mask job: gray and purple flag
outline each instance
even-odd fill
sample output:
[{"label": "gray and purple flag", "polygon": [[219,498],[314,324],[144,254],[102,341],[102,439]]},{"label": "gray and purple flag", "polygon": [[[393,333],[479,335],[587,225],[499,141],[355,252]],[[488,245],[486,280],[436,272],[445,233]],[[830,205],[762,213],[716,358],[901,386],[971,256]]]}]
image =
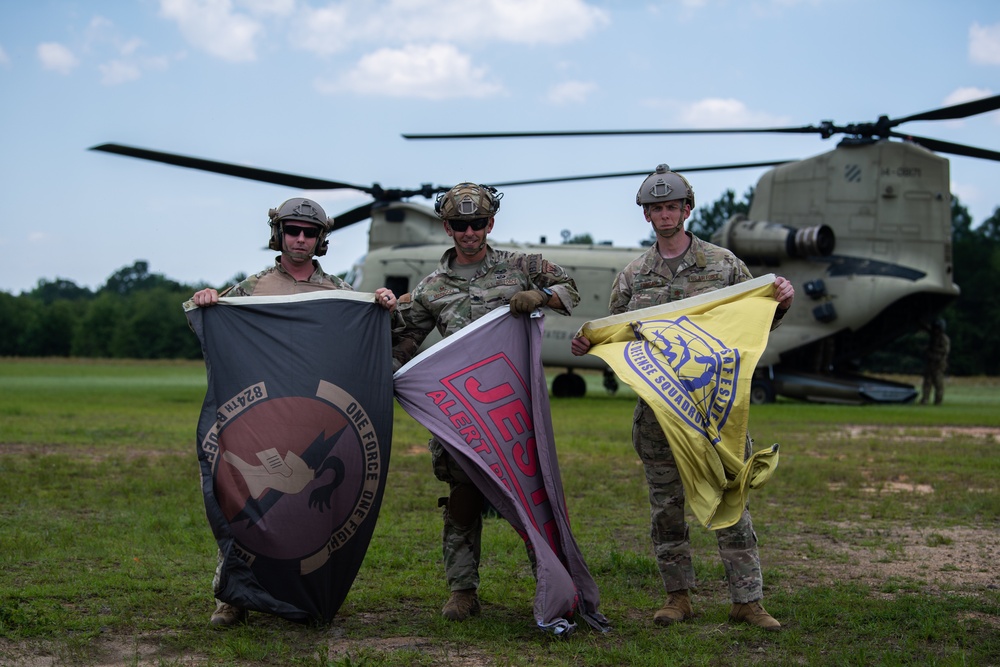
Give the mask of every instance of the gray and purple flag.
[{"label": "gray and purple flag", "polygon": [[223,298],[217,307],[188,309],[187,316],[202,345],[209,382],[197,429],[197,447],[206,512],[223,559],[217,598],[244,608],[271,613],[294,621],[332,620],[347,595],[361,565],[375,527],[388,470],[393,411],[389,313],[373,302],[373,295],[343,291],[325,291],[292,296]]},{"label": "gray and purple flag", "polygon": [[563,491],[550,418],[547,386],[540,355],[544,319],[540,316],[514,318],[506,308],[497,309],[426,350],[394,373],[395,397],[412,417],[426,427],[445,447],[496,510],[529,542],[537,558],[534,614],[538,626],[559,635],[572,630],[579,616],[595,629],[608,630],[607,620],[598,612],[599,592],[572,534]]}]

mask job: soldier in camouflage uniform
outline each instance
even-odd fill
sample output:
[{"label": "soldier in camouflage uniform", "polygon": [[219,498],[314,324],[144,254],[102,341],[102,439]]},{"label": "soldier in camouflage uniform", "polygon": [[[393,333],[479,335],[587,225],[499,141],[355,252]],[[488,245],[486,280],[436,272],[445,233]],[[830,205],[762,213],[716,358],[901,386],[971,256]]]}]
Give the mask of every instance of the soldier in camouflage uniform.
[{"label": "soldier in camouflage uniform", "polygon": [[[328,248],[327,236],[332,229],[332,221],[317,202],[303,198],[294,198],[286,201],[277,208],[269,210],[270,237],[268,247],[281,253],[275,260],[274,265],[223,291],[221,296],[243,297],[291,295],[324,290],[352,290],[351,286],[336,276],[325,273],[313,256],[323,256]],[[216,608],[211,618],[212,626],[227,626],[246,621],[246,610],[216,599]],[[402,328],[402,322],[396,310],[397,300],[390,289],[380,288],[375,291],[377,303],[393,313],[396,328]],[[190,303],[200,307],[208,307],[218,304],[220,295],[215,289],[207,288],[194,293]],[[217,555],[217,566],[213,583],[213,592],[218,590],[223,557],[220,550]]]},{"label": "soldier in camouflage uniform", "polygon": [[[446,338],[496,308],[508,305],[515,316],[526,314],[543,305],[567,316],[580,299],[575,283],[561,267],[547,261],[540,255],[498,250],[487,244],[487,236],[492,230],[502,194],[491,187],[467,182],[455,186],[438,197],[435,208],[455,246],[445,252],[437,269],[421,281],[411,293],[401,297],[399,308],[406,325],[402,333],[394,334],[394,365],[397,369],[414,357],[428,334],[435,328]],[[443,617],[458,622],[479,613],[478,585],[484,497],[439,441],[433,437],[429,443],[435,476],[450,486],[449,497],[443,500],[443,556],[450,596],[442,610]]]},{"label": "soldier in camouflage uniform", "polygon": [[[660,165],[643,183],[636,198],[656,236],[656,243],[622,270],[614,283],[610,300],[611,315],[667,303],[740,283],[752,278],[745,264],[728,250],[703,241],[682,227],[694,207],[694,193],[687,180],[664,165]],[[633,445],[643,464],[648,485],[651,510],[651,534],[656,561],[667,593],[667,602],[654,615],[654,622],[662,626],[689,619],[692,615],[689,591],[696,583],[692,562],[688,528],[685,517],[685,492],[670,445],[651,408],[640,398],[633,417]],[[732,603],[730,618],[770,630],[780,630],[780,624],[766,612],[761,604],[763,586],[756,539],[749,510],[745,508],[742,517],[733,527],[716,530],[720,555],[727,575]],[[794,290],[790,282],[778,276],[774,283],[776,299],[779,303],[772,328],[776,327],[793,301]],[[589,339],[578,337],[572,343],[572,352],[578,356],[586,353],[590,346]],[[751,439],[747,434],[745,458],[751,454]]]},{"label": "soldier in camouflage uniform", "polygon": [[945,320],[937,319],[929,326],[929,337],[920,403],[926,405],[933,390],[934,396],[933,404],[938,405],[943,402],[945,375],[950,347],[950,339],[945,332]]}]

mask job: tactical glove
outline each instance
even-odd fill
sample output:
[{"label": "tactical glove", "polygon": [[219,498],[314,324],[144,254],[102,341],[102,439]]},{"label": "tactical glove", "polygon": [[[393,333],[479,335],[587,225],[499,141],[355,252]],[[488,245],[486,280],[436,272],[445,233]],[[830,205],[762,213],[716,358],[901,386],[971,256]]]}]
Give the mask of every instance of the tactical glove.
[{"label": "tactical glove", "polygon": [[549,296],[538,290],[527,290],[516,293],[510,300],[510,309],[513,315],[528,314],[548,301]]}]

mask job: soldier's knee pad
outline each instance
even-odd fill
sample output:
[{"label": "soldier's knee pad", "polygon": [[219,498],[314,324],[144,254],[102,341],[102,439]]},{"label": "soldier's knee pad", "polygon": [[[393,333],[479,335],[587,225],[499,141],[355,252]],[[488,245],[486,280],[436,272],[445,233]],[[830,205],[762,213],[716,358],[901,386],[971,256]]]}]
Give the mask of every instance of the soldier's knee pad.
[{"label": "soldier's knee pad", "polygon": [[484,497],[474,485],[461,484],[453,487],[448,500],[448,514],[455,525],[463,527],[471,526],[482,514]]}]

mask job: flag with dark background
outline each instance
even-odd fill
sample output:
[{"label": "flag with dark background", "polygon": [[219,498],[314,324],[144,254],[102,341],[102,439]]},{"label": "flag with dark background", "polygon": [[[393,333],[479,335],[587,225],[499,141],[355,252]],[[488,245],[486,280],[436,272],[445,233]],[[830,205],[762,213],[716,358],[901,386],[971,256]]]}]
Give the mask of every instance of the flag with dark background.
[{"label": "flag with dark background", "polygon": [[393,412],[389,314],[373,302],[373,295],[338,291],[278,297],[224,298],[217,307],[189,309],[187,316],[202,345],[209,383],[197,428],[197,447],[206,512],[223,557],[218,598],[244,608],[272,613],[293,620],[332,620],[347,595],[361,565],[375,526],[388,469]]}]

